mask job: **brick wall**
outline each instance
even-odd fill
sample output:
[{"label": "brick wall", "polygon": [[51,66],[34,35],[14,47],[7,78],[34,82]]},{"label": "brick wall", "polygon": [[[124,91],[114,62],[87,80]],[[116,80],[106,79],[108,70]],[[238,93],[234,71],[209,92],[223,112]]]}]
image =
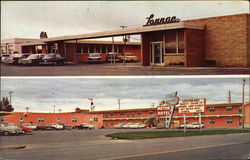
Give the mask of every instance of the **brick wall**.
[{"label": "brick wall", "polygon": [[249,32],[248,26],[249,20],[249,14],[238,14],[240,15],[235,15],[216,17],[200,19],[192,20],[186,20],[189,22],[200,24],[205,24],[205,60],[215,60],[218,67],[219,66],[234,66],[249,67],[249,52],[248,48],[249,42],[249,36],[248,38]]}]

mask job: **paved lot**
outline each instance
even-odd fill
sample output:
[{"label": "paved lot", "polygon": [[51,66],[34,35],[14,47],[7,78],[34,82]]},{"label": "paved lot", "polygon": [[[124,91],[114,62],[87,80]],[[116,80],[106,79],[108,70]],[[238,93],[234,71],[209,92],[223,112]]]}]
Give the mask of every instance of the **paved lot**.
[{"label": "paved lot", "polygon": [[[7,160],[48,160],[46,159],[55,160],[65,160],[72,159],[70,160],[99,159],[150,159],[178,159],[182,160],[205,159],[213,160],[222,159],[247,159],[250,150],[249,133],[245,134],[234,134],[222,135],[206,136],[188,137],[168,138],[141,140],[110,140],[104,137],[105,134],[124,131],[134,131],[136,130],[123,129],[119,130],[111,129],[101,129],[97,130],[87,130],[43,131],[34,131],[32,135],[14,136],[1,136],[1,145],[26,145],[26,149],[10,150],[0,150],[0,159]],[[149,131],[154,129],[145,129]]]},{"label": "paved lot", "polygon": [[142,66],[138,63],[127,63],[124,67],[122,63],[118,63],[116,66],[106,63],[104,64],[80,64],[60,66],[17,66],[11,65],[1,64],[1,75],[4,76],[126,76],[130,75],[133,76],[138,75],[142,76],[149,75],[228,75],[235,74],[233,75],[245,74],[249,74],[249,68],[217,68],[209,67],[211,68],[198,67],[194,68],[172,67],[146,66]]}]

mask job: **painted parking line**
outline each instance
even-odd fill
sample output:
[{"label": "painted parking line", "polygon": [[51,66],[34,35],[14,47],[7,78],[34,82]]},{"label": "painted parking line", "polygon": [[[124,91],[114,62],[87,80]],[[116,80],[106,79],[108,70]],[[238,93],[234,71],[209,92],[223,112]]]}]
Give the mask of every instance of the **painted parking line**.
[{"label": "painted parking line", "polygon": [[200,149],[204,149],[216,147],[226,146],[231,145],[242,144],[246,143],[250,143],[250,142],[237,142],[233,143],[229,143],[214,145],[207,146],[195,147],[183,149],[172,150],[168,151],[156,152],[151,153],[139,154],[132,155],[126,156],[117,157],[113,157],[101,159],[98,160],[113,160],[126,158],[130,158],[144,156],[154,155],[161,154],[169,153],[178,152],[192,150]]}]

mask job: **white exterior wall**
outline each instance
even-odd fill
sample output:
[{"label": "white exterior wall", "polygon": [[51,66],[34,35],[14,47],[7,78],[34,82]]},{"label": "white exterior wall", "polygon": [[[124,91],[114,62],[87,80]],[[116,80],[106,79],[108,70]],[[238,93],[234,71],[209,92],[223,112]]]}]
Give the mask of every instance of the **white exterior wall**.
[{"label": "white exterior wall", "polygon": [[[22,48],[21,44],[24,43],[30,43],[38,40],[40,39],[34,39],[18,38],[15,38],[11,39],[1,40],[1,51],[0,49],[1,54],[13,54],[15,52],[21,53]],[[8,51],[5,50],[7,49]]]}]

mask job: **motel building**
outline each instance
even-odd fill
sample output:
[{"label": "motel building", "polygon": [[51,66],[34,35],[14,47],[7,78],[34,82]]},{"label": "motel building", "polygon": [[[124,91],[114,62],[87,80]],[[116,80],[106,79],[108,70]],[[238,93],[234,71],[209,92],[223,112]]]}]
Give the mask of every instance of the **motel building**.
[{"label": "motel building", "polygon": [[[157,15],[152,14],[146,17],[144,26],[133,28],[129,28],[121,30],[114,30],[92,33],[55,37],[41,39],[36,43],[24,43],[22,48],[24,52],[28,52],[32,53],[39,52],[44,54],[54,52],[59,53],[70,61],[77,62],[85,62],[85,57],[90,53],[96,52],[101,53],[103,57],[109,52],[113,51],[121,53],[128,52],[134,53],[140,60],[141,66],[171,66],[194,67],[207,67],[211,66],[220,67],[249,67],[250,60],[249,39],[250,30],[249,27],[249,14],[245,14],[229,15],[223,16],[197,19],[181,20],[177,17],[157,17]],[[105,43],[95,39],[106,38],[115,38],[117,37],[123,37],[123,42],[110,41]],[[140,42],[136,44],[137,43],[130,42],[128,37],[135,35],[140,36]],[[90,45],[90,41],[94,40]]]},{"label": "motel building", "polygon": [[[12,123],[17,124],[23,123],[44,124],[66,123],[71,126],[75,126],[84,123],[93,124],[96,129],[105,128],[115,128],[113,126],[121,123],[125,124],[130,123],[144,123],[149,128],[153,127],[162,126],[165,124],[165,116],[161,116],[158,112],[157,108],[149,108],[127,109],[117,110],[95,111],[91,111],[84,109],[76,108],[75,112],[59,113],[44,113],[22,112],[14,112],[2,117],[3,121]],[[241,128],[244,121],[244,127],[250,128],[250,110],[249,103],[244,103],[244,110],[242,110],[242,103],[221,103],[217,104],[208,104],[204,106],[204,112],[198,113],[185,113],[186,120],[186,124],[199,123],[199,113],[201,116],[201,121],[205,128]],[[175,107],[171,121],[170,128],[177,128],[179,125],[184,123],[184,114],[180,112],[178,107]]]}]

